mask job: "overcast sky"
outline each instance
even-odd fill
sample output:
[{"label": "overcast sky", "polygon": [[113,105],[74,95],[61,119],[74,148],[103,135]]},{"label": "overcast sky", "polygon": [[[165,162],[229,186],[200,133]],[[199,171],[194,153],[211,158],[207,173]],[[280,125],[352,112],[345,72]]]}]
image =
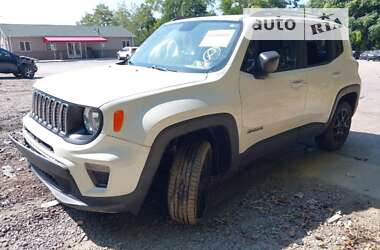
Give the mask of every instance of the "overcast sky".
[{"label": "overcast sky", "polygon": [[83,16],[86,11],[89,12],[99,3],[104,3],[113,9],[117,8],[118,4],[125,2],[129,7],[133,1],[133,3],[140,3],[142,0],[67,0],[1,0],[0,15],[0,23],[11,23],[34,24],[75,24]]},{"label": "overcast sky", "polygon": [[[129,7],[134,3],[138,4],[142,2],[142,0],[1,0],[0,9],[0,23],[38,24],[74,24],[81,19],[85,12],[91,12],[97,4],[102,3],[107,4],[112,10],[116,9],[118,5],[124,3]],[[216,6],[218,6],[219,0],[216,0]],[[300,0],[301,4],[306,0]]]}]

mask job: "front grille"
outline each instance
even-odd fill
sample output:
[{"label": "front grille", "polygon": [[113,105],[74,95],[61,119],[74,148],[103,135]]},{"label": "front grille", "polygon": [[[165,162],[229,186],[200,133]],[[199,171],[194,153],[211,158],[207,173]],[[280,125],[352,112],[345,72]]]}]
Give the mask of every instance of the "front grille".
[{"label": "front grille", "polygon": [[64,135],[68,134],[67,133],[67,116],[69,104],[63,101],[57,99],[39,91],[34,91],[33,95],[32,116],[34,120],[35,120],[44,126],[52,130],[56,133]]}]

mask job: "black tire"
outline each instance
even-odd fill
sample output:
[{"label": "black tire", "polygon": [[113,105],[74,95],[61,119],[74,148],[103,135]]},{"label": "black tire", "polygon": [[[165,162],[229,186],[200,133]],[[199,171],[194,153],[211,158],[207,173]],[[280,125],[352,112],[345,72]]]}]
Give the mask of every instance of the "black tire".
[{"label": "black tire", "polygon": [[210,143],[206,141],[199,141],[180,146],[174,158],[172,166],[170,170],[167,202],[168,200],[168,208],[171,219],[184,224],[196,224],[203,215],[206,207],[205,200],[206,199],[205,194],[207,183],[207,178],[212,167],[212,148]]},{"label": "black tire", "polygon": [[22,65],[21,73],[22,77],[28,79],[33,79],[35,74],[35,71],[34,71],[32,66],[28,65],[24,65],[23,67]]},{"label": "black tire", "polygon": [[328,127],[324,133],[316,138],[317,143],[320,148],[325,150],[332,151],[340,149],[344,144],[348,136],[350,131],[351,123],[353,113],[351,106],[346,102],[341,102],[338,106],[330,123]]}]

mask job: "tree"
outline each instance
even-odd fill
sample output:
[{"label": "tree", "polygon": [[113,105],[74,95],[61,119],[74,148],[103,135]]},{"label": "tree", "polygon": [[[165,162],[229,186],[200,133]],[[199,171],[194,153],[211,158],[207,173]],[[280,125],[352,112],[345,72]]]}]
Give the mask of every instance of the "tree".
[{"label": "tree", "polygon": [[293,7],[297,7],[298,5],[299,0],[221,0],[220,7],[220,8],[225,15],[234,14],[243,14],[243,9],[246,8],[278,8]]},{"label": "tree", "polygon": [[376,0],[310,0],[308,4],[309,7],[318,8],[333,8],[331,7],[340,8],[347,7],[349,10],[349,15],[350,17],[349,22],[351,31],[350,34],[350,38],[352,46],[355,50],[361,50],[380,49],[380,1]]},{"label": "tree", "polygon": [[109,7],[104,4],[98,4],[93,11],[93,13],[85,13],[85,14],[79,22],[80,25],[86,25],[88,26],[92,25],[101,26],[107,26],[112,24],[113,22],[113,13],[109,8]]},{"label": "tree", "polygon": [[135,6],[134,8],[135,10],[131,13],[130,20],[130,25],[127,25],[127,29],[129,30],[136,36],[135,39],[136,44],[140,44],[154,31],[156,26],[155,25],[157,21],[155,17],[153,15],[153,11],[151,5],[148,3],[144,3],[139,6]]},{"label": "tree", "polygon": [[250,2],[249,0],[222,0],[220,3],[220,8],[222,11],[224,15],[228,15],[241,14],[243,13],[243,9],[251,7]]},{"label": "tree", "polygon": [[123,4],[119,5],[116,11],[115,12],[114,10],[112,23],[113,25],[122,26],[126,28],[129,29],[132,27],[131,16],[131,12],[126,6],[124,2]]},{"label": "tree", "polygon": [[[215,0],[145,0],[144,2],[138,5],[134,4],[129,8],[124,4],[119,5],[115,11],[110,10],[109,7],[104,4],[100,4],[90,13],[86,13],[78,23],[81,25],[94,25],[99,26],[118,25],[122,26],[132,32],[136,36],[135,39],[136,44],[140,44],[157,28],[164,23],[178,17],[195,17],[215,14],[214,12],[209,10],[213,7]],[[155,18],[154,12],[156,12],[156,16],[161,18]]]},{"label": "tree", "polygon": [[157,9],[162,13],[162,17],[159,23],[163,23],[179,17],[192,17],[205,16],[210,15],[215,13],[208,11],[208,8],[214,6],[214,0],[163,0],[161,1],[157,1]]}]

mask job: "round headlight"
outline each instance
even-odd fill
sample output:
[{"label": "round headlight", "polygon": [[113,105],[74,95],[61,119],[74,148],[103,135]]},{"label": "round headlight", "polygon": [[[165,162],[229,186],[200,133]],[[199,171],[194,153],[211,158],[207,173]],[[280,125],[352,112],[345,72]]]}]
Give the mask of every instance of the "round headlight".
[{"label": "round headlight", "polygon": [[100,128],[101,120],[101,115],[100,111],[94,108],[85,107],[83,115],[85,127],[88,133],[92,135],[97,134]]}]

